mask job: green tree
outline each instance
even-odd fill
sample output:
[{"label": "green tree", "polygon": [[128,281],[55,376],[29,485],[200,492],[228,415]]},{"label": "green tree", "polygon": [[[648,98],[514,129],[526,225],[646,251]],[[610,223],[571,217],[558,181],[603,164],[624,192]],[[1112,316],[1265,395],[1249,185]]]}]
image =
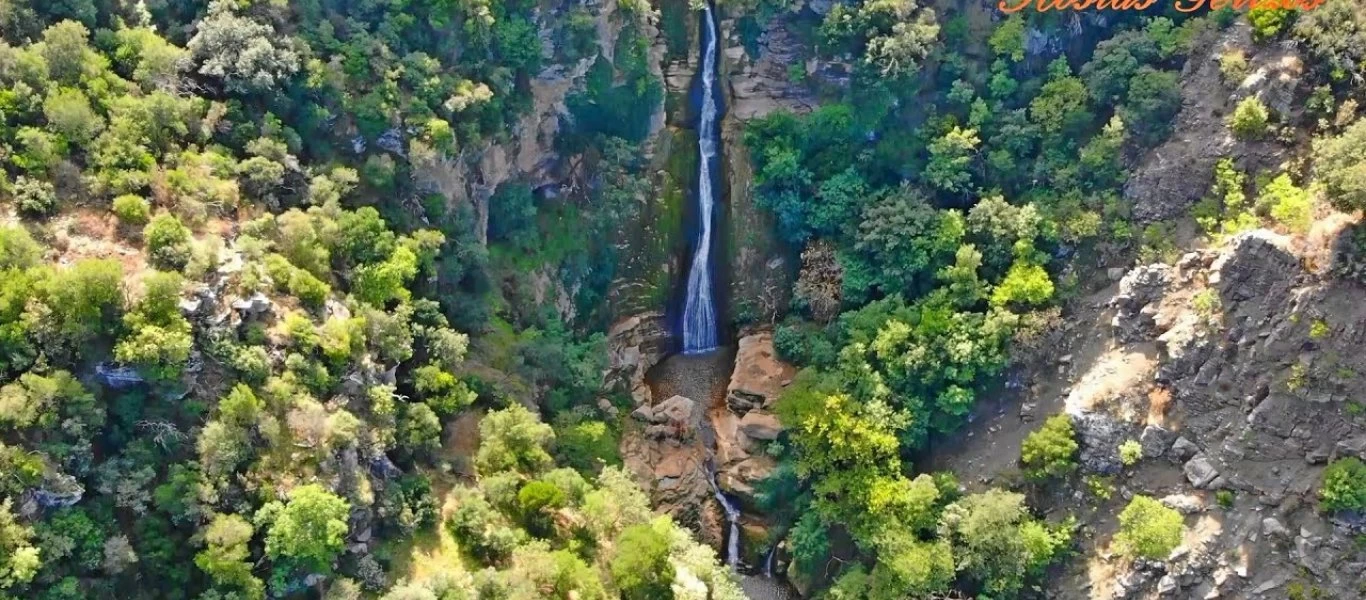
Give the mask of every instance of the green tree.
[{"label": "green tree", "polygon": [[879,549],[878,560],[870,575],[868,594],[869,600],[895,600],[910,597],[928,597],[948,590],[955,577],[954,558],[949,544],[943,541],[925,542],[909,538],[895,543],[884,543]]},{"label": "green tree", "polygon": [[161,269],[175,271],[183,269],[189,261],[193,252],[191,232],[180,220],[170,213],[160,213],[151,219],[144,229],[143,236],[147,247],[149,262]]},{"label": "green tree", "polygon": [[1036,479],[1043,479],[1066,476],[1077,468],[1076,455],[1079,447],[1076,441],[1071,418],[1064,413],[1048,418],[1039,430],[1032,432],[1023,440],[1021,448],[1021,462],[1029,476]]},{"label": "green tree", "polygon": [[198,25],[196,35],[188,42],[188,49],[200,64],[199,73],[222,80],[228,91],[247,92],[269,89],[280,85],[299,69],[299,55],[292,49],[289,36],[281,36],[269,25],[235,13],[237,6],[229,2],[213,2],[209,13]]},{"label": "green tree", "polygon": [[1317,139],[1314,145],[1315,168],[1319,180],[1325,184],[1328,199],[1334,207],[1347,212],[1366,209],[1366,118],[1357,121],[1335,137]]},{"label": "green tree", "polygon": [[490,413],[480,422],[480,434],[481,444],[474,460],[481,474],[490,475],[511,470],[523,474],[536,474],[548,468],[554,461],[545,449],[555,437],[551,427],[541,422],[538,416],[519,404],[508,408]]},{"label": "green tree", "polygon": [[1174,119],[1181,107],[1180,78],[1178,72],[1161,70],[1145,66],[1138,70],[1128,84],[1128,92],[1118,112],[1125,123],[1143,123],[1153,125],[1136,132],[1138,140],[1151,146],[1165,138],[1170,128],[1168,124]]},{"label": "green tree", "polygon": [[1119,517],[1119,530],[1114,539],[1120,552],[1131,557],[1140,557],[1159,560],[1164,559],[1181,543],[1184,529],[1184,522],[1180,513],[1147,496],[1136,495],[1121,513]]},{"label": "green tree", "polygon": [[193,349],[190,323],[179,313],[178,302],[185,281],[178,273],[154,272],[144,279],[145,295],[123,319],[128,333],[120,339],[115,348],[115,357],[121,362],[137,366],[156,379],[169,380],[179,376]]},{"label": "green tree", "polygon": [[1018,259],[1012,264],[1005,277],[992,292],[990,301],[993,307],[1022,306],[1042,306],[1053,298],[1054,286],[1046,270],[1042,266]]},{"label": "green tree", "polygon": [[946,507],[940,525],[940,536],[952,542],[958,570],[981,582],[984,591],[992,597],[1014,597],[1023,587],[1030,576],[1041,575],[1045,567],[1057,558],[1070,539],[1070,528],[1066,527],[1050,530],[1028,515],[1022,495],[995,489],[983,493],[970,495]]},{"label": "green tree", "polygon": [[69,141],[83,147],[92,141],[104,127],[103,121],[93,109],[84,93],[77,89],[65,88],[51,93],[44,103],[43,110],[49,125]]},{"label": "green tree", "polygon": [[1265,105],[1255,97],[1248,97],[1241,101],[1235,108],[1228,120],[1228,125],[1236,137],[1247,140],[1263,138],[1269,130],[1270,115]]},{"label": "green tree", "polygon": [[41,552],[33,543],[34,532],[31,528],[19,522],[12,511],[10,498],[0,501],[0,590],[22,586],[33,579],[42,565]]},{"label": "green tree", "polygon": [[290,490],[287,503],[272,502],[265,505],[256,515],[256,521],[267,526],[265,552],[272,557],[291,559],[318,571],[330,571],[331,564],[343,548],[344,538],[348,530],[349,503],[316,484],[308,484]]},{"label": "green tree", "polygon": [[240,591],[243,597],[253,600],[262,600],[265,587],[262,581],[253,575],[248,545],[253,534],[252,526],[246,519],[234,514],[216,514],[204,532],[204,549],[195,556],[194,563],[211,578],[217,586]]},{"label": "green tree", "polygon": [[943,136],[932,140],[928,146],[929,160],[924,173],[926,180],[939,190],[953,194],[961,194],[969,191],[972,177],[971,164],[980,143],[976,130],[955,127]]},{"label": "green tree", "polygon": [[517,496],[518,508],[523,524],[531,534],[544,538],[552,536],[554,532],[554,512],[566,504],[566,495],[561,489],[552,483],[539,480],[529,482],[519,490]]},{"label": "green tree", "polygon": [[[854,247],[865,263],[856,265],[843,260],[846,269],[845,292],[854,292],[856,297],[866,298],[866,288],[876,288],[888,295],[912,290],[917,283],[923,283],[937,271],[939,265],[947,263],[957,249],[964,234],[963,216],[955,211],[939,211],[933,208],[919,191],[908,187],[904,187],[869,204],[863,212]],[[860,279],[860,269],[875,270],[876,274]],[[848,273],[852,266],[855,273]]]},{"label": "green tree", "polygon": [[450,416],[473,403],[477,395],[452,374],[433,364],[417,368],[413,372],[413,384],[425,403],[429,406],[440,416]]},{"label": "green tree", "polygon": [[[47,316],[42,318],[42,323],[34,324],[48,333],[40,333],[40,338],[50,337],[54,345],[63,344],[68,349],[76,353],[105,332],[112,331],[123,310],[123,269],[118,261],[106,259],[101,260],[87,259],[78,261],[69,268],[57,270],[40,284],[44,310]],[[36,313],[29,312],[31,316],[37,317]]]},{"label": "green tree", "polygon": [[43,249],[32,237],[27,230],[18,225],[0,225],[0,269],[27,269],[37,265],[42,256]]},{"label": "green tree", "polygon": [[669,558],[669,536],[667,532],[670,524],[665,516],[648,523],[643,523],[626,528],[616,542],[616,551],[610,563],[610,570],[624,600],[665,600],[674,598],[672,586],[675,576],[675,569]]}]

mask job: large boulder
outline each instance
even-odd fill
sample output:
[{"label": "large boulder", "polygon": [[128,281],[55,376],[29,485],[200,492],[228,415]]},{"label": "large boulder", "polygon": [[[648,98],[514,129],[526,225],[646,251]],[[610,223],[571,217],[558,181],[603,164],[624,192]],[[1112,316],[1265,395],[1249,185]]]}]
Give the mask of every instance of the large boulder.
[{"label": "large boulder", "polygon": [[732,411],[742,414],[757,408],[771,408],[784,388],[795,375],[796,369],[778,359],[774,346],[772,333],[764,332],[743,337],[739,340],[734,369],[727,391],[727,404]]}]

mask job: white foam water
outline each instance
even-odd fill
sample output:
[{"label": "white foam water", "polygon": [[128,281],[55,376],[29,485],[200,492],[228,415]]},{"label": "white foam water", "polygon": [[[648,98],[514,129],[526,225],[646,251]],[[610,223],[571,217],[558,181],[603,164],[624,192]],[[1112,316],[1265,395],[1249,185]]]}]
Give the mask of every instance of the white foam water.
[{"label": "white foam water", "polygon": [[717,155],[717,137],[716,133],[718,108],[714,92],[716,73],[717,26],[711,6],[705,3],[703,7],[705,21],[703,61],[702,103],[699,128],[699,153],[698,194],[700,234],[689,272],[683,318],[683,349],[685,353],[701,353],[714,349],[718,344],[718,330],[715,304],[713,296],[710,253],[712,241],[713,214],[715,207],[715,196],[713,188],[712,164]]}]

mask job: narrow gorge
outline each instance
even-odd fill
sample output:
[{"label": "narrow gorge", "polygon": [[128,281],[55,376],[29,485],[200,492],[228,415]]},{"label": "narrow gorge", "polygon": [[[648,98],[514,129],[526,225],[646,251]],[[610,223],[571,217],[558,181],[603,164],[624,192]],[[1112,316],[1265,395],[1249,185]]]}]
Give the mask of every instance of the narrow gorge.
[{"label": "narrow gorge", "polygon": [[693,12],[663,7],[666,31],[682,18],[698,26],[685,32],[692,50],[683,55],[676,47],[655,47],[670,98],[665,101],[666,128],[660,133],[656,162],[665,166],[659,187],[665,198],[687,199],[686,208],[665,213],[680,216],[676,226],[689,240],[675,263],[676,303],[620,319],[613,330],[615,366],[627,370],[638,407],[623,441],[623,456],[659,509],[702,535],[725,563],[741,572],[744,589],[755,600],[785,599],[792,594],[778,575],[785,564],[775,542],[781,537],[761,511],[755,488],[777,465],[763,450],[782,430],[770,408],[796,371],[776,358],[769,324],[752,316],[764,288],[785,288],[790,284],[767,281],[787,276],[787,257],[766,234],[772,227],[769,217],[750,204],[749,157],[738,134],[742,121],[730,110],[739,81],[745,119],[762,114],[754,105],[755,76],[746,70],[734,23],[721,9],[708,4]]}]

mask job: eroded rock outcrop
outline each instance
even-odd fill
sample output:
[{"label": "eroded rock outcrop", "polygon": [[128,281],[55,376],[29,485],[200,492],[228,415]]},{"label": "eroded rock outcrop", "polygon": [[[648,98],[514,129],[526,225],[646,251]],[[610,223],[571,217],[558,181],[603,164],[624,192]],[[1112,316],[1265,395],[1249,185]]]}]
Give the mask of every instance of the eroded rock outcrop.
[{"label": "eroded rock outcrop", "polygon": [[706,462],[710,453],[704,433],[705,407],[691,399],[676,395],[654,405],[646,404],[640,406],[630,415],[640,429],[638,435],[627,436],[623,443],[623,457],[628,468],[635,474],[637,481],[645,483],[656,509],[670,514],[681,524],[695,530],[703,530],[704,517],[712,498]]},{"label": "eroded rock outcrop", "polygon": [[630,393],[637,406],[649,405],[651,401],[651,391],[645,381],[647,372],[661,361],[671,348],[672,336],[663,312],[650,312],[625,318],[617,322],[609,329],[608,338],[609,368],[606,380],[609,386],[619,386]]},{"label": "eroded rock outcrop", "polygon": [[[1161,498],[1188,516],[1184,543],[1166,562],[1139,561],[1087,592],[1055,588],[1057,598],[1286,598],[1291,587],[1317,588],[1327,597],[1352,597],[1364,582],[1360,560],[1351,546],[1360,529],[1352,520],[1319,513],[1315,497],[1323,465],[1337,457],[1360,454],[1366,447],[1366,421],[1349,400],[1366,395],[1366,384],[1354,374],[1366,371],[1366,355],[1359,350],[1366,339],[1366,304],[1360,284],[1308,270],[1289,237],[1258,229],[1239,235],[1221,248],[1189,254],[1174,267],[1140,267],[1130,272],[1111,306],[1117,310],[1116,324],[1144,313],[1142,321],[1113,330],[1122,348],[1157,348],[1156,360],[1145,373],[1147,380],[1124,385],[1087,406],[1087,424],[1079,429],[1084,445],[1103,450],[1130,436],[1139,439],[1144,459],[1122,483],[1127,494],[1142,493]],[[1090,367],[1101,379],[1119,376],[1099,364]],[[1111,427],[1123,433],[1115,436],[1097,434]]]},{"label": "eroded rock outcrop", "polygon": [[767,477],[776,466],[776,462],[762,451],[762,444],[778,439],[783,430],[781,422],[771,410],[785,386],[791,382],[796,369],[777,358],[771,332],[762,332],[743,337],[739,340],[734,369],[727,389],[725,406],[714,408],[711,415],[716,447],[715,456],[719,485],[725,491],[735,496],[750,509],[755,505],[755,485]]},{"label": "eroded rock outcrop", "polygon": [[[1295,48],[1276,45],[1261,46],[1250,58],[1250,75],[1240,83],[1226,84],[1221,73],[1219,57],[1228,51],[1252,51],[1251,28],[1241,21],[1214,38],[1200,43],[1190,57],[1181,76],[1182,108],[1166,141],[1144,157],[1124,186],[1124,198],[1133,204],[1133,217],[1141,223],[1178,218],[1209,191],[1216,162],[1231,156],[1242,170],[1255,172],[1274,167],[1285,158],[1285,147],[1273,140],[1241,141],[1231,135],[1225,120],[1239,101],[1248,97],[1256,97],[1276,112],[1282,121],[1294,121],[1302,111],[1294,100],[1303,97],[1303,62]],[[1142,124],[1125,124],[1136,128]]]}]

